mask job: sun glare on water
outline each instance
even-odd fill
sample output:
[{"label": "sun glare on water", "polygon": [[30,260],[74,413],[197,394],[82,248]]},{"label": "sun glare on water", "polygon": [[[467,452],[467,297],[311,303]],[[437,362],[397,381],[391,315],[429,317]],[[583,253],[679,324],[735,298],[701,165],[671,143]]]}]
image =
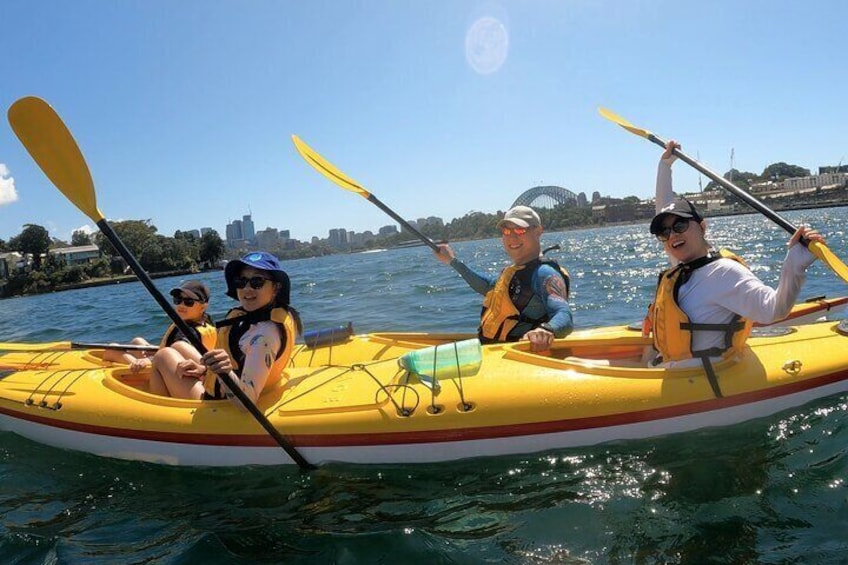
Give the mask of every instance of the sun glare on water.
[{"label": "sun glare on water", "polygon": [[507,58],[509,42],[507,29],[497,18],[486,16],[476,20],[467,31],[465,39],[465,54],[468,63],[474,71],[480,74],[490,74],[499,70]]}]

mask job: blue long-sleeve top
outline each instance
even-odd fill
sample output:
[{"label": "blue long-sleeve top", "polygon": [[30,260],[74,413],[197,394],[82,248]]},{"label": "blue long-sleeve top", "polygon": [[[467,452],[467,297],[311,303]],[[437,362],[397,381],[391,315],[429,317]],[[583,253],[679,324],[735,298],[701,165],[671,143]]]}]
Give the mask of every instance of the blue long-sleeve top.
[{"label": "blue long-sleeve top", "polygon": [[[533,296],[523,312],[529,318],[540,319],[546,316],[549,318],[548,322],[557,338],[566,337],[573,329],[573,318],[568,302],[558,295],[553,295],[547,291],[547,282],[550,277],[558,277],[562,276],[550,265],[542,264],[534,273],[531,280],[533,291]],[[458,259],[454,258],[450,264],[474,291],[484,296],[495,286],[499,276],[482,273],[470,268]],[[534,327],[528,322],[520,321],[508,336],[517,340]]]}]

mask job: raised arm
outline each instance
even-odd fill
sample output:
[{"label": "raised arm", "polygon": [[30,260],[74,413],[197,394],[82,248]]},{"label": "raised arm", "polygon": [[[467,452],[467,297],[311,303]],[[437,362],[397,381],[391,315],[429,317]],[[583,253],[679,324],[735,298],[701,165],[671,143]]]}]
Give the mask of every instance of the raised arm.
[{"label": "raised arm", "polygon": [[662,155],[658,165],[656,182],[655,203],[655,214],[659,214],[663,207],[672,202],[674,198],[671,167],[677,157],[673,155],[673,149],[680,147],[680,144],[673,140],[669,140],[666,145],[666,150]]}]

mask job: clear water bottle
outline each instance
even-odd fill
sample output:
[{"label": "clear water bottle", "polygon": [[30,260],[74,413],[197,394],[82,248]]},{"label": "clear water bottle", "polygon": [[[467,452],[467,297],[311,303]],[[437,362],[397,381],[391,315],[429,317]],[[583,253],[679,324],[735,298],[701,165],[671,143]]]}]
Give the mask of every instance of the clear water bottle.
[{"label": "clear water bottle", "polygon": [[477,338],[429,347],[404,354],[397,360],[400,367],[412,373],[432,379],[444,379],[473,376],[480,370],[482,359],[482,348],[479,340]]}]

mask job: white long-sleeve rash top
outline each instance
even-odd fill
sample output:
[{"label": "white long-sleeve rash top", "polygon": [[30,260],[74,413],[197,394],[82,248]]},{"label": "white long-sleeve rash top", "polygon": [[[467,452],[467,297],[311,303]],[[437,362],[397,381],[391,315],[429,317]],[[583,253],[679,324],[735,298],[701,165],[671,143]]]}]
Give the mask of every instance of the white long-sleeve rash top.
[{"label": "white long-sleeve rash top", "polygon": [[[777,289],[773,289],[762,282],[749,269],[730,259],[721,259],[710,263],[694,271],[688,281],[681,285],[678,296],[679,305],[693,323],[728,324],[736,314],[760,323],[768,323],[786,317],[796,301],[806,277],[806,269],[815,261],[815,257],[802,245],[794,245],[789,250],[782,267]],[[675,199],[672,186],[671,166],[676,157],[660,160],[658,168],[656,188],[656,213]],[[701,350],[724,346],[724,336],[719,332],[697,331],[693,338],[693,350]],[[673,266],[678,262],[669,256]]]}]

